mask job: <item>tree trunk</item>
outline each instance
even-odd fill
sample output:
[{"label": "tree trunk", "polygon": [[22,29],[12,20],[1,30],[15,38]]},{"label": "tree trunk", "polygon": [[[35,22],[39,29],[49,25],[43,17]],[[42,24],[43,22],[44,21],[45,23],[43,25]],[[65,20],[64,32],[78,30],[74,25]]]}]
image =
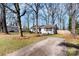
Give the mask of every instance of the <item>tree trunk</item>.
[{"label": "tree trunk", "polygon": [[21,37],[23,37],[22,28],[21,24],[21,20],[19,15],[17,15],[18,22],[19,26],[18,26],[19,28],[19,32]]},{"label": "tree trunk", "polygon": [[[2,20],[2,16],[1,16],[0,17],[0,32],[3,32]],[[0,10],[1,14],[2,15],[2,10],[1,11]]]},{"label": "tree trunk", "polygon": [[2,20],[3,24],[2,22],[3,28],[3,30],[7,35],[8,33],[6,21],[6,11],[5,13],[6,10],[4,6],[2,4]]},{"label": "tree trunk", "polygon": [[69,16],[69,25],[68,28],[70,32],[71,30],[71,26],[72,18],[73,17]]},{"label": "tree trunk", "polygon": [[49,24],[49,14],[48,16],[48,20],[47,24]]},{"label": "tree trunk", "polygon": [[72,18],[72,24],[71,31],[74,36],[76,33],[76,29],[75,31],[76,25],[76,19],[75,14]]},{"label": "tree trunk", "polygon": [[36,3],[36,33],[38,33],[38,13],[39,7],[39,3]]},{"label": "tree trunk", "polygon": [[75,38],[76,30],[75,31],[76,27],[76,13],[75,15],[76,9],[76,4],[71,4],[72,6],[71,13],[72,19],[71,24],[72,22],[71,26],[72,24],[71,29],[71,31]]},{"label": "tree trunk", "polygon": [[17,3],[14,4],[14,5],[16,9],[17,13],[16,16],[17,14],[18,25],[20,36],[23,37],[22,27],[21,22],[20,10],[19,4]]},{"label": "tree trunk", "polygon": [[46,26],[48,23],[46,18],[46,20]]},{"label": "tree trunk", "polygon": [[35,20],[33,20],[33,27],[35,24]]},{"label": "tree trunk", "polygon": [[52,17],[51,15],[52,19],[52,24],[53,26],[55,21],[54,18],[54,14],[52,10]]},{"label": "tree trunk", "polygon": [[22,28],[21,24],[21,20],[19,15],[17,15],[18,23],[19,32],[21,37],[23,37],[22,29],[21,26]]},{"label": "tree trunk", "polygon": [[36,33],[38,33],[38,12],[36,12]]},{"label": "tree trunk", "polygon": [[65,23],[64,19],[62,20],[63,26],[63,30],[65,30]]},{"label": "tree trunk", "polygon": [[29,16],[28,14],[27,23],[27,31],[29,32],[30,31],[29,28]]},{"label": "tree trunk", "polygon": [[35,15],[33,13],[33,27],[35,24],[35,16],[34,18]]}]

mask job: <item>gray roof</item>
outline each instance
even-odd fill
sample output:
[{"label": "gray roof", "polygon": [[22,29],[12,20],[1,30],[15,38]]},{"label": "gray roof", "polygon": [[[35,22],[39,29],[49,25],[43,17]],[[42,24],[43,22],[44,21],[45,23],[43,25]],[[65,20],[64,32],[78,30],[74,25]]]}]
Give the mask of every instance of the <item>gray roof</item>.
[{"label": "gray roof", "polygon": [[[36,25],[35,25],[30,28],[34,29],[36,28]],[[38,27],[39,28],[40,28],[39,24]]]},{"label": "gray roof", "polygon": [[43,27],[47,29],[50,28],[55,28],[55,26],[53,25],[46,25]]},{"label": "gray roof", "polygon": [[[51,28],[55,28],[55,26],[53,25],[42,25],[37,27],[39,28],[37,29],[42,28],[47,28],[45,29]],[[32,26],[31,29],[35,29],[36,28],[36,24],[35,26]]]}]

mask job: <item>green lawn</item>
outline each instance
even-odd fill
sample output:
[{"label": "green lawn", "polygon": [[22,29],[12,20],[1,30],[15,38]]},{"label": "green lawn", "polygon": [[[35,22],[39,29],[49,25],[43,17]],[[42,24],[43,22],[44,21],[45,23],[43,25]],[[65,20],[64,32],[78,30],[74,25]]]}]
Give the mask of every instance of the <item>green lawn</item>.
[{"label": "green lawn", "polygon": [[67,56],[78,56],[79,54],[79,50],[78,50],[74,48],[68,48],[67,52]]},{"label": "green lawn", "polygon": [[[14,38],[12,35],[6,36],[5,35],[1,37],[0,35],[0,55],[5,55],[12,52],[17,50],[18,49],[23,48],[21,47],[27,46],[34,43],[44,39],[47,37],[45,37],[41,36],[43,37],[34,36],[34,33],[32,36],[30,33],[31,37],[27,38],[25,35],[23,38],[18,36],[14,36]],[[28,34],[28,36],[29,36],[29,35]],[[12,36],[12,37],[11,38],[11,36]]]}]

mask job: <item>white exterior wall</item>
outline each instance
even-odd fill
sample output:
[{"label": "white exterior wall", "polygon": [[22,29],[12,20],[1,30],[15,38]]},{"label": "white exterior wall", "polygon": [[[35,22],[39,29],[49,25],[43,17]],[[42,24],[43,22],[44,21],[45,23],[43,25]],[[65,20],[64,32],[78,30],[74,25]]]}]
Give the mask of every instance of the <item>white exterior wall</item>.
[{"label": "white exterior wall", "polygon": [[52,29],[52,33],[50,34],[54,34],[54,29]]},{"label": "white exterior wall", "polygon": [[[42,28],[41,29],[41,34],[49,34],[47,33],[52,34],[54,34],[54,29],[51,30],[53,31],[48,30],[47,32],[46,29]],[[32,29],[29,29],[33,32],[36,32]],[[38,31],[39,33],[39,30]]]},{"label": "white exterior wall", "polygon": [[36,32],[32,29],[30,29],[31,32]]},{"label": "white exterior wall", "polygon": [[42,28],[41,31],[42,34],[47,34],[47,30],[46,32],[44,28]]},{"label": "white exterior wall", "polygon": [[49,34],[47,33],[51,34],[54,34],[54,30],[52,28],[52,31],[46,31],[46,29],[42,28],[41,31],[42,34]]}]

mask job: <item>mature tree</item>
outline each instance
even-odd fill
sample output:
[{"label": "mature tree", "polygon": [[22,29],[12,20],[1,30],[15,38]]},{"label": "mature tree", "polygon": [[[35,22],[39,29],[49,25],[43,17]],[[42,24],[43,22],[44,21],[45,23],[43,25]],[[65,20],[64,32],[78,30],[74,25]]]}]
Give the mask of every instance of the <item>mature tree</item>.
[{"label": "mature tree", "polygon": [[76,29],[75,31],[76,25],[76,14],[75,16],[76,10],[76,4],[71,4],[71,13],[72,21],[72,25],[71,29],[72,27],[71,31],[73,35],[74,34],[75,36],[76,32]]},{"label": "mature tree", "polygon": [[49,16],[47,17],[51,17],[51,20],[53,26],[54,24],[56,19],[55,19],[57,11],[58,11],[58,8],[59,4],[56,4],[52,3],[54,4],[49,3],[48,5],[47,3],[48,7],[46,5],[46,7],[48,10],[48,14]]},{"label": "mature tree", "polygon": [[22,30],[21,19],[20,12],[20,8],[18,3],[14,3],[15,8],[17,13],[16,13],[18,21],[18,23],[19,27],[18,25],[19,29],[20,35],[23,36]]},{"label": "mature tree", "polygon": [[59,29],[63,29],[64,31],[65,27],[65,16],[67,12],[64,7],[64,4],[59,4],[57,11],[56,15],[57,14],[58,21]]},{"label": "mature tree", "polygon": [[71,21],[72,19],[70,15],[69,18],[69,24],[68,28],[71,32]]},{"label": "mature tree", "polygon": [[2,13],[1,15],[2,11],[1,4],[0,6],[0,31],[3,32],[2,20]]},{"label": "mature tree", "polygon": [[34,19],[35,21],[34,16],[35,16],[33,10],[30,8],[28,4],[25,4],[26,9],[26,13],[25,16],[26,14],[27,26],[27,31],[30,32],[30,22],[32,18],[33,24],[33,26],[35,22]]},{"label": "mature tree", "polygon": [[39,3],[35,3],[36,12],[35,10],[36,16],[36,33],[38,33],[38,15],[40,4]]},{"label": "mature tree", "polygon": [[30,20],[29,19],[30,15],[28,13],[27,16],[27,31],[29,32],[30,31],[29,27],[30,23],[29,25]]},{"label": "mature tree", "polygon": [[43,8],[41,8],[41,13],[39,15],[42,21],[43,20],[44,20],[46,25],[48,24],[48,15],[46,11],[47,10],[45,4],[41,4]]},{"label": "mature tree", "polygon": [[6,8],[4,7],[4,3],[0,4],[2,5],[1,12],[2,17],[1,15],[2,22],[2,26],[4,27],[2,27],[4,32],[7,34],[8,34],[7,26],[6,21]]},{"label": "mature tree", "polygon": [[21,38],[23,36],[22,29],[21,21],[21,17],[25,15],[26,11],[25,9],[24,11],[21,15],[20,10],[20,8],[19,3],[15,3],[13,4],[15,8],[15,10],[10,8],[9,6],[5,5],[3,6],[5,7],[9,9],[9,10],[17,15],[18,25],[19,31]]},{"label": "mature tree", "polygon": [[40,3],[36,3],[32,4],[26,4],[29,5],[34,12],[35,13],[36,23],[36,33],[38,33],[38,16],[40,5]]},{"label": "mature tree", "polygon": [[45,6],[47,10],[47,24],[51,23],[50,22],[51,12],[51,4],[45,4]]},{"label": "mature tree", "polygon": [[[76,25],[76,16],[77,8],[77,4],[75,3],[69,3],[71,4],[66,4],[66,5],[68,12],[70,18],[71,16],[71,31],[74,36],[76,33],[76,29],[75,31]],[[70,26],[70,25],[69,24],[69,26]]]},{"label": "mature tree", "polygon": [[33,12],[32,16],[33,14],[32,18],[33,22],[33,27],[35,24],[35,14]]}]

